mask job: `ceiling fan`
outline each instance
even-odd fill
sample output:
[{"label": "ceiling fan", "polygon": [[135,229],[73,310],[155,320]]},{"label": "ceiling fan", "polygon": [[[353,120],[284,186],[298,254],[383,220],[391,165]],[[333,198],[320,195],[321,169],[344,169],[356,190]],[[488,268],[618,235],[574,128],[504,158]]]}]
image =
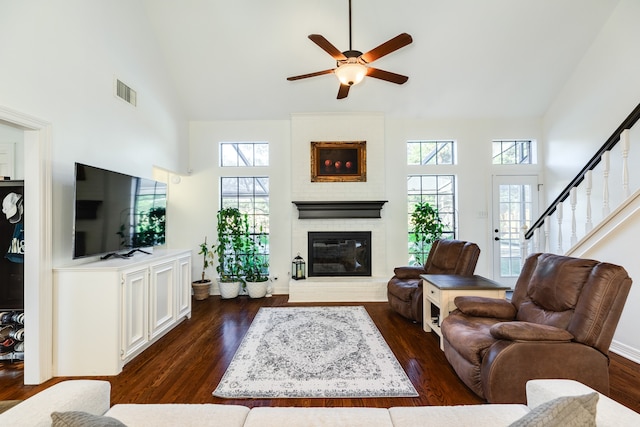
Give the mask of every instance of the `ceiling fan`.
[{"label": "ceiling fan", "polygon": [[337,62],[336,68],[296,76],[288,77],[287,80],[291,81],[333,73],[338,77],[340,84],[337,99],[342,99],[347,97],[350,87],[361,82],[367,76],[403,85],[409,78],[406,76],[368,66],[372,62],[413,42],[411,35],[402,33],[365,53],[352,49],[351,6],[351,0],[349,0],[349,50],[341,52],[324,37],[318,34],[312,34],[307,37],[334,58]]}]

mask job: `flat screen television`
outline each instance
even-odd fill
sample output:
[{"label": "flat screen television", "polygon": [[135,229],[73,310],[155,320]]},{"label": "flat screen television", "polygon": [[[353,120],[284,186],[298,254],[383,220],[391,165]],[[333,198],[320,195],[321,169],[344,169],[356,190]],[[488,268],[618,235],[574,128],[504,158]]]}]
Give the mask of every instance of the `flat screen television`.
[{"label": "flat screen television", "polygon": [[123,257],[132,256],[135,252],[158,245],[164,244],[165,238],[167,187],[165,183],[133,176],[80,163],[75,163],[74,207],[73,224],[73,259],[100,255],[104,259],[114,256]]}]

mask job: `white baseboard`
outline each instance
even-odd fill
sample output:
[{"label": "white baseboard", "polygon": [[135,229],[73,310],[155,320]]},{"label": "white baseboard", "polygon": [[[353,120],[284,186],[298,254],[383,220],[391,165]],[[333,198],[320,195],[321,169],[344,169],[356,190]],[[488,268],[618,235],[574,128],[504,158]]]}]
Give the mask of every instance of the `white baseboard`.
[{"label": "white baseboard", "polygon": [[640,350],[631,347],[614,340],[610,347],[610,351],[615,353],[619,355],[636,363],[640,364]]},{"label": "white baseboard", "polygon": [[362,277],[323,277],[321,278],[308,278],[304,280],[289,280],[289,302],[387,302],[387,283],[390,278]]}]

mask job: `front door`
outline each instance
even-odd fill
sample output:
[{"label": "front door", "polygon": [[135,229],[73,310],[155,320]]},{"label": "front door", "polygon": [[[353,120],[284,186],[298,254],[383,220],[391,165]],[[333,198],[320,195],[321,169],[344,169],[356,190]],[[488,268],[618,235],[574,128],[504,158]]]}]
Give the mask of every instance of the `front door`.
[{"label": "front door", "polygon": [[493,276],[496,281],[502,284],[514,286],[520,273],[522,262],[522,248],[521,241],[523,226],[530,227],[538,212],[538,176],[509,176],[495,175],[493,179],[493,210],[492,226],[493,248]]}]

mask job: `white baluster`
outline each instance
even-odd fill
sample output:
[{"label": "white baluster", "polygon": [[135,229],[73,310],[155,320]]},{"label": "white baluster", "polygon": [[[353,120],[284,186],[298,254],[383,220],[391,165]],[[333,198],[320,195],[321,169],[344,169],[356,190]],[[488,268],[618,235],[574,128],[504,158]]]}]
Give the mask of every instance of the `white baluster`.
[{"label": "white baluster", "polygon": [[563,211],[563,202],[559,202],[556,208],[556,216],[558,224],[558,249],[557,253],[559,254],[563,254],[562,241],[562,233]]},{"label": "white baluster", "polygon": [[608,216],[610,212],[609,203],[609,197],[608,180],[610,168],[610,151],[605,151],[602,156],[603,166],[603,217]]},{"label": "white baluster", "polygon": [[592,180],[592,170],[588,170],[585,174],[586,198],[586,215],[585,234],[587,234],[592,230],[593,226],[592,221],[591,202]]},{"label": "white baluster", "polygon": [[628,155],[630,144],[629,129],[625,129],[621,134],[620,139],[621,144],[622,162],[623,193],[626,200],[630,195],[629,183],[628,162]]},{"label": "white baluster", "polygon": [[550,251],[550,241],[549,237],[550,231],[550,221],[551,217],[547,216],[545,219],[544,224],[544,252],[549,253]]},{"label": "white baluster", "polygon": [[577,243],[576,222],[576,217],[575,213],[577,201],[577,197],[576,192],[577,191],[576,187],[572,187],[570,191],[570,204],[572,213],[571,222],[571,246],[573,246]]},{"label": "white baluster", "polygon": [[524,265],[524,261],[528,255],[527,245],[528,243],[527,239],[525,237],[528,227],[525,223],[521,228],[520,238],[521,254],[521,261],[522,261],[521,265]]}]

